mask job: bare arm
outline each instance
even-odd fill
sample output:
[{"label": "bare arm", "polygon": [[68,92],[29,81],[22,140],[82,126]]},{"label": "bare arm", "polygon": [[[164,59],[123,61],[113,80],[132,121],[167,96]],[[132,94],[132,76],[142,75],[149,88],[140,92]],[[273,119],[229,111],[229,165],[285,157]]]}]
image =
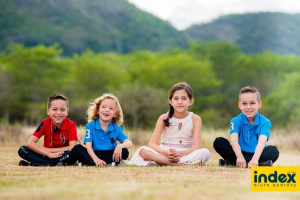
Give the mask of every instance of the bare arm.
[{"label": "bare arm", "polygon": [[[167,114],[164,114],[159,117],[157,122],[156,125],[155,129],[153,133],[148,146],[159,153],[163,153],[162,150],[163,149],[159,147],[158,144],[159,141],[162,133],[165,127],[163,120],[167,118]],[[164,150],[164,151],[168,152],[165,150]]]},{"label": "bare arm", "polygon": [[267,141],[267,136],[263,135],[262,134],[259,138],[259,140],[255,150],[255,152],[251,160],[248,164],[248,168],[250,168],[252,166],[258,166],[258,161],[261,155],[265,145]]},{"label": "bare arm", "polygon": [[132,148],[132,143],[129,139],[125,139],[127,140],[124,140],[122,144],[121,144],[116,145],[122,148],[122,149],[125,148],[129,149]]},{"label": "bare arm", "polygon": [[44,156],[46,156],[50,158],[57,158],[62,156],[64,152],[63,150],[58,151],[54,152],[50,151],[50,149],[48,148],[40,147],[37,143],[39,139],[39,138],[33,135],[32,135],[28,141],[27,143],[27,147],[35,152]]},{"label": "bare arm", "polygon": [[43,148],[48,150],[49,151],[53,153],[57,152],[66,151],[71,151],[74,146],[76,145],[77,141],[69,141],[69,145],[64,147],[58,148],[49,148],[43,147]]},{"label": "bare arm", "polygon": [[85,145],[86,148],[88,153],[91,157],[96,165],[96,167],[98,167],[106,165],[106,162],[98,158],[94,152],[92,148],[92,143],[90,142],[86,142]]},{"label": "bare arm", "polygon": [[168,117],[168,115],[166,114],[164,114],[159,117],[154,131],[151,138],[148,146],[157,152],[167,157],[167,159],[171,162],[178,162],[179,160],[180,159],[176,159],[176,154],[174,151],[163,149],[158,146],[159,141],[161,137],[161,135],[165,127],[164,121],[162,121]]},{"label": "bare arm", "polygon": [[127,140],[124,140],[122,144],[118,144],[114,151],[113,157],[113,161],[119,162],[122,158],[122,149],[125,148],[130,149],[132,147],[132,143],[129,139],[125,139]]},{"label": "bare arm", "polygon": [[241,150],[240,146],[238,142],[238,134],[236,133],[232,133],[230,137],[231,141],[231,145],[236,156],[237,157],[236,166],[242,168],[246,168],[246,162],[242,153]]}]

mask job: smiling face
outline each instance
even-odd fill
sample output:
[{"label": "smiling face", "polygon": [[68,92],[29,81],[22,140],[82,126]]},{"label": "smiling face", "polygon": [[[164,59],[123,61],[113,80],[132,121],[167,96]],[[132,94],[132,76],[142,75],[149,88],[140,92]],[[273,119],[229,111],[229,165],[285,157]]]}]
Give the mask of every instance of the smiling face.
[{"label": "smiling face", "polygon": [[108,98],[103,100],[102,101],[100,105],[99,104],[99,109],[98,113],[100,122],[102,121],[104,122],[108,122],[112,121],[112,118],[116,116],[115,115],[117,110],[117,104],[115,100],[113,99]]},{"label": "smiling face", "polygon": [[47,113],[50,117],[55,126],[56,126],[60,127],[62,124],[64,120],[68,114],[69,111],[67,107],[67,102],[64,100],[59,99],[51,101],[51,103],[50,108],[47,109]]},{"label": "smiling face", "polygon": [[169,103],[173,106],[175,113],[186,113],[190,105],[191,107],[192,103],[193,105],[194,99],[190,99],[187,93],[184,89],[180,89],[182,90],[177,90],[176,93],[175,91],[171,100],[169,100]]},{"label": "smiling face", "polygon": [[238,103],[239,107],[243,114],[247,117],[248,121],[252,124],[254,123],[254,120],[259,108],[261,107],[262,103],[262,102],[258,100],[257,95],[256,93],[252,93],[248,92],[249,93],[244,93],[240,95],[240,100]]}]

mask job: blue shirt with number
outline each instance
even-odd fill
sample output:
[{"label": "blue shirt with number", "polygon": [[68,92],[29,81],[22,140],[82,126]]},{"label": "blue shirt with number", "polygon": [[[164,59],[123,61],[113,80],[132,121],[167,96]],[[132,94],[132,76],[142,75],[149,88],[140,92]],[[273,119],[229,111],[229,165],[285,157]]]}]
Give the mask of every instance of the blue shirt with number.
[{"label": "blue shirt with number", "polygon": [[128,138],[124,133],[121,127],[116,124],[117,123],[110,122],[108,129],[105,131],[102,129],[100,124],[99,119],[98,119],[88,123],[85,127],[86,131],[85,132],[84,143],[89,142],[93,143],[92,144],[92,148],[94,151],[103,150],[111,150],[115,149],[117,145],[117,141],[121,142],[122,144],[125,139],[129,139]]},{"label": "blue shirt with number", "polygon": [[267,137],[269,141],[270,134],[271,122],[266,118],[262,115],[261,115],[257,112],[253,125],[249,123],[246,117],[243,113],[241,113],[236,117],[232,118],[231,122],[230,123],[230,135],[233,133],[237,133],[238,135],[239,140],[239,144],[241,148],[241,151],[252,153],[254,153],[260,136],[263,135],[267,136]]}]

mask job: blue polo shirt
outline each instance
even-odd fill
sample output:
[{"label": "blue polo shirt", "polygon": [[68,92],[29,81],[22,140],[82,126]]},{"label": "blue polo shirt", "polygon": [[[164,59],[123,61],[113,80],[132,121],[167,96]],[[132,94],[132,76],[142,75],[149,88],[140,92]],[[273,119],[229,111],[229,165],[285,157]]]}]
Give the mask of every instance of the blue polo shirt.
[{"label": "blue polo shirt", "polygon": [[121,127],[116,124],[117,123],[110,122],[108,129],[105,131],[102,129],[100,124],[99,119],[98,119],[88,123],[85,127],[86,131],[85,132],[84,143],[88,142],[92,142],[92,147],[94,151],[103,150],[111,150],[115,149],[117,145],[117,141],[121,142],[122,144],[125,139],[129,139],[128,138],[124,133]]},{"label": "blue polo shirt", "polygon": [[254,153],[255,151],[256,146],[257,146],[260,135],[266,135],[269,141],[270,134],[271,122],[266,118],[262,115],[261,115],[257,112],[253,125],[251,124],[243,113],[241,113],[236,117],[232,118],[232,119],[230,123],[230,135],[233,133],[237,133],[239,137],[239,144],[241,148],[241,150],[245,152]]}]

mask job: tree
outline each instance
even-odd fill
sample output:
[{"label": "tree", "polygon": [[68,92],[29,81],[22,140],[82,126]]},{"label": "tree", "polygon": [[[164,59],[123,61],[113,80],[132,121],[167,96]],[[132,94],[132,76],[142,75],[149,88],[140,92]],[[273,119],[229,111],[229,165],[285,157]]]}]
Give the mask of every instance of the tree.
[{"label": "tree", "polygon": [[279,87],[275,90],[268,96],[266,101],[267,107],[268,116],[275,126],[280,127],[288,125],[293,126],[297,125],[299,128],[300,114],[300,91],[299,87],[300,83],[300,70],[293,72],[285,75],[284,80],[280,82]]},{"label": "tree", "polygon": [[118,62],[119,59],[117,55],[101,54],[96,54],[91,51],[87,51],[81,55],[74,55],[74,66],[70,72],[71,74],[70,76],[72,85],[72,89],[75,97],[81,99],[93,99],[99,96],[103,93],[108,92],[108,86],[113,88],[118,87],[129,79],[127,74],[125,70],[121,68]]},{"label": "tree", "polygon": [[138,84],[123,84],[119,89],[114,91],[115,94],[118,98],[120,102],[124,115],[126,125],[130,125],[137,128],[145,128],[154,127],[156,121],[160,115],[168,111],[168,101],[167,92],[162,90],[156,89],[150,86],[142,86]]},{"label": "tree", "polygon": [[[5,86],[2,90],[6,90],[7,96],[5,100],[8,105],[7,105],[5,113],[9,113],[9,119],[16,120],[20,120],[25,118],[25,114],[29,118],[27,119],[33,118],[32,110],[36,107],[33,105],[33,109],[29,109],[29,104],[32,104],[44,102],[45,106],[43,111],[45,114],[46,105],[46,101],[49,96],[54,93],[63,92],[66,84],[65,76],[68,72],[68,68],[70,63],[66,60],[60,58],[61,50],[57,45],[47,47],[43,45],[29,48],[25,48],[21,45],[17,44],[12,44],[6,51],[2,53],[1,60],[2,69],[6,73]],[[38,109],[39,105],[35,108]],[[8,90],[4,88],[10,88]]]}]

